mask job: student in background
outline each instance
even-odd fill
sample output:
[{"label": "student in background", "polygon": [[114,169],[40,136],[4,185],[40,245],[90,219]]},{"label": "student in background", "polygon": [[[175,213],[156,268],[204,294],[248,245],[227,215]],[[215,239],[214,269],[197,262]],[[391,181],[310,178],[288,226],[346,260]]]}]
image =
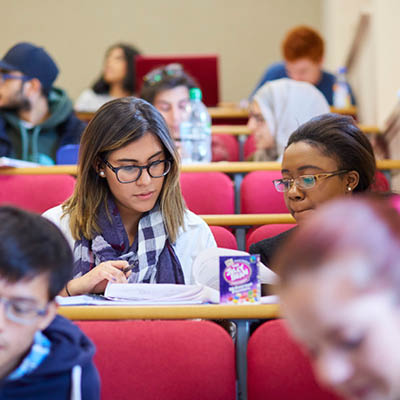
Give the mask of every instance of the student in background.
[{"label": "student in background", "polygon": [[256,147],[256,151],[252,157],[253,161],[281,161],[286,144],[290,134],[302,124],[306,122],[313,117],[330,112],[329,106],[324,97],[314,86],[308,83],[295,81],[290,79],[285,78],[274,81],[265,83],[255,94],[251,103],[248,123],[248,127],[254,136]]},{"label": "student in background", "polygon": [[70,399],[97,400],[100,396],[99,377],[92,360],[95,350],[94,346],[75,325],[57,314],[57,306],[54,298],[64,287],[72,275],[73,257],[68,244],[62,234],[51,222],[40,216],[11,207],[0,207],[0,298],[1,304],[0,335],[0,399],[33,399],[37,400]]},{"label": "student in background", "polygon": [[[373,184],[376,170],[376,162],[372,147],[367,137],[355,124],[351,117],[334,114],[326,114],[314,118],[299,127],[290,137],[284,153],[282,164],[282,178],[274,181],[276,190],[283,193],[287,208],[296,221],[300,225],[309,218],[320,205],[336,197],[349,197],[356,193],[368,192]],[[262,262],[271,268],[271,258],[297,227],[273,237],[268,238],[251,245],[250,252],[260,254]]]},{"label": "student in background", "polygon": [[90,89],[87,89],[82,92],[75,103],[75,110],[80,111],[94,112],[106,102],[116,98],[131,96],[136,94],[135,76],[135,56],[140,54],[137,49],[130,45],[119,43],[110,47],[106,52],[103,70],[101,77],[96,81]]},{"label": "student in background", "polygon": [[140,97],[153,105],[159,111],[166,121],[168,128],[177,145],[179,146],[180,134],[180,124],[184,121],[187,116],[186,107],[189,101],[189,90],[198,86],[194,79],[184,71],[182,65],[175,63],[151,70],[144,78],[143,84]]},{"label": "student in background", "polygon": [[[329,105],[333,105],[333,86],[336,81],[336,76],[322,69],[324,53],[324,41],[317,31],[307,26],[297,26],[289,31],[284,38],[282,45],[282,51],[284,62],[275,63],[268,67],[253,91],[252,96],[265,82],[288,77],[295,80],[308,82],[314,85],[325,97]],[[351,103],[355,104],[354,96]]]},{"label": "student in background", "polygon": [[0,155],[48,165],[55,163],[56,152],[60,146],[78,143],[85,126],[73,113],[72,104],[65,91],[61,89],[53,87],[59,71],[57,66],[48,53],[41,47],[28,43],[18,43],[9,50],[0,62]]},{"label": "student in background", "polygon": [[[160,283],[192,284],[192,265],[196,255],[206,248],[216,246],[211,231],[202,219],[186,209],[179,185],[179,156],[164,120],[159,112],[146,101],[131,97],[110,101],[101,107],[90,122],[82,137],[80,148],[77,182],[74,194],[62,205],[47,211],[44,215],[57,224],[65,234],[74,250],[75,264],[74,277],[65,288],[64,295],[74,295],[92,292],[103,293],[107,282]],[[129,265],[134,266],[130,272],[123,270]]]},{"label": "student in background", "polygon": [[300,342],[311,359],[317,379],[324,385],[334,390],[344,399],[400,399],[399,375],[400,371],[400,352],[397,347],[400,340],[400,308],[399,304],[400,282],[400,218],[398,213],[382,198],[379,202],[360,198],[337,200],[323,206],[303,224],[285,245],[279,254],[275,264],[279,266],[280,283],[279,288],[282,310],[294,337]]}]

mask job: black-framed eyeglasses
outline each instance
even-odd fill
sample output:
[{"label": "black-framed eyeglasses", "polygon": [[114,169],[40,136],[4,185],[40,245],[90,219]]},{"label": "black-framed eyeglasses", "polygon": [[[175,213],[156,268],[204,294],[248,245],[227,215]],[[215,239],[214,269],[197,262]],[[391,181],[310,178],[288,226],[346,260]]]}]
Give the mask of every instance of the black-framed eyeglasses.
[{"label": "black-framed eyeglasses", "polygon": [[24,325],[29,325],[33,323],[38,317],[45,316],[48,311],[48,304],[44,309],[39,309],[24,300],[10,299],[0,297],[0,301],[4,306],[6,316],[8,320]]},{"label": "black-framed eyeglasses", "polygon": [[131,165],[127,165],[119,167],[115,167],[110,164],[107,160],[103,160],[107,167],[108,167],[116,174],[117,180],[121,183],[131,183],[137,181],[141,176],[144,169],[146,170],[150,177],[155,178],[160,178],[168,174],[171,168],[172,163],[171,160],[165,159],[167,160],[158,160],[144,166]]},{"label": "black-framed eyeglasses", "polygon": [[154,69],[144,76],[143,80],[144,80],[145,84],[150,85],[150,86],[156,84],[161,81],[165,77],[178,77],[182,75],[184,71],[182,65],[178,63],[172,63],[165,66],[158,68]]},{"label": "black-framed eyeglasses", "polygon": [[7,73],[1,72],[0,70],[0,82],[12,79],[15,79],[20,80],[24,82],[29,81],[31,78],[28,77],[23,75],[18,75]]},{"label": "black-framed eyeglasses", "polygon": [[288,192],[294,183],[298,188],[305,190],[313,188],[316,184],[319,181],[330,177],[339,175],[348,172],[348,170],[339,170],[337,171],[329,172],[317,174],[307,175],[302,175],[298,177],[294,178],[287,179],[287,178],[273,180],[275,188],[278,192]]}]

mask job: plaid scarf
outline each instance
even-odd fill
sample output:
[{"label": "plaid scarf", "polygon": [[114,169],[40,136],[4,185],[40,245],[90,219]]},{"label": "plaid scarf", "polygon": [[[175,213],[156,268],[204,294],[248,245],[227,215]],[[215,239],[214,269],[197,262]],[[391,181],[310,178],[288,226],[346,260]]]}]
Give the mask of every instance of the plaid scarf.
[{"label": "plaid scarf", "polygon": [[131,264],[135,265],[129,278],[129,283],[167,283],[184,284],[184,277],[181,265],[169,240],[164,224],[163,216],[158,204],[150,211],[143,214],[139,222],[138,232],[132,245],[130,246],[128,237],[118,210],[113,200],[109,197],[108,206],[111,217],[110,221],[104,206],[99,212],[98,223],[101,233],[95,235],[92,240],[84,238],[75,242],[74,253],[75,262],[74,267],[74,277],[78,277],[88,272],[95,266],[105,261],[114,260],[126,260]]}]

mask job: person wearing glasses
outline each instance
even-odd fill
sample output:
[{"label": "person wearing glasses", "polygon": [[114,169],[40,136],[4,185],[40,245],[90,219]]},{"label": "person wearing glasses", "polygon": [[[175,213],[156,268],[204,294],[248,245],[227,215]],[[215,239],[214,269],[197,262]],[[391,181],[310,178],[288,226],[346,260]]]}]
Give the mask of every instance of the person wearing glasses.
[{"label": "person wearing glasses", "polygon": [[256,150],[249,158],[253,161],[281,161],[287,141],[291,133],[300,125],[315,116],[330,112],[329,106],[323,95],[312,85],[306,82],[300,82],[285,78],[266,83],[256,92],[250,105],[250,110],[248,123],[248,127],[254,138]]},{"label": "person wearing glasses", "polygon": [[153,105],[161,114],[164,118],[166,122],[170,132],[176,143],[179,147],[180,133],[180,124],[186,119],[187,115],[186,108],[189,102],[189,90],[198,86],[194,79],[188,74],[184,70],[181,64],[173,63],[155,69],[146,74],[143,81],[140,97]]},{"label": "person wearing glasses", "polygon": [[354,197],[337,199],[321,207],[303,224],[298,229],[282,248],[276,259],[280,277],[280,281],[277,292],[280,296],[282,313],[293,336],[308,354],[318,381],[338,394],[341,399],[381,399],[392,400],[400,398],[399,374],[400,370],[400,353],[398,349],[400,338],[400,310],[399,305],[400,283],[400,216],[387,199]]},{"label": "person wearing glasses", "polygon": [[100,398],[100,383],[98,374],[93,362],[95,347],[76,325],[57,314],[56,296],[64,287],[72,275],[73,257],[69,246],[63,235],[56,226],[41,216],[8,206],[2,206],[0,210],[0,306],[1,310],[0,325],[0,399],[36,399],[40,400],[63,399],[75,399],[96,400]]},{"label": "person wearing glasses", "polygon": [[[300,226],[310,216],[319,205],[339,196],[351,196],[355,193],[368,192],[373,184],[376,170],[376,161],[372,147],[367,137],[355,124],[351,117],[334,114],[326,114],[316,117],[305,123],[292,133],[289,139],[283,156],[282,167],[282,178],[274,181],[276,190],[283,193],[287,208]],[[273,237],[265,239],[250,246],[250,253],[260,254],[263,263],[273,269],[271,259],[278,248],[283,244],[297,227]]]},{"label": "person wearing glasses", "polygon": [[211,231],[202,219],[186,209],[179,184],[179,156],[164,120],[161,115],[152,105],[141,99],[127,97],[108,102],[97,111],[82,136],[80,147],[77,181],[74,193],[64,204],[47,211],[44,215],[58,225],[69,240],[74,252],[75,261],[74,278],[66,285],[62,295],[76,295],[86,293],[103,293],[108,282],[192,284],[192,265],[195,258],[203,249],[217,247]]},{"label": "person wearing glasses", "polygon": [[21,42],[11,48],[0,62],[0,155],[47,165],[54,164],[57,150],[64,145],[78,143],[85,124],[77,118],[73,111],[72,104],[65,91],[53,86],[59,71],[54,61],[44,49],[30,43]]},{"label": "person wearing glasses", "polygon": [[135,57],[141,53],[133,46],[122,43],[117,43],[110,47],[106,52],[102,74],[98,80],[94,83],[92,87],[83,91],[76,101],[74,107],[76,111],[87,112],[94,112],[107,102],[116,98],[131,96],[136,94],[136,86]]}]

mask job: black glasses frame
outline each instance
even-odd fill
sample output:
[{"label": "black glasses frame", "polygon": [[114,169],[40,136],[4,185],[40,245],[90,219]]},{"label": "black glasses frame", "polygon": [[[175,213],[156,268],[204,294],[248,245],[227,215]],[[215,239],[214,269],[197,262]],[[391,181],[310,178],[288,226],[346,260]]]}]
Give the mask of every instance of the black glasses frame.
[{"label": "black glasses frame", "polygon": [[[115,167],[110,164],[107,160],[103,159],[103,161],[107,167],[109,167],[115,174],[118,181],[123,184],[127,183],[131,183],[139,180],[145,168],[150,177],[155,178],[160,178],[167,175],[171,169],[172,163],[171,159],[160,160],[154,161],[147,165],[143,166],[131,165],[127,165],[119,167]],[[133,167],[138,169],[138,174],[136,178],[132,180],[128,181],[121,181],[118,175],[119,170],[127,167]],[[161,163],[164,164],[164,174],[157,176],[151,175],[150,168]]]}]

